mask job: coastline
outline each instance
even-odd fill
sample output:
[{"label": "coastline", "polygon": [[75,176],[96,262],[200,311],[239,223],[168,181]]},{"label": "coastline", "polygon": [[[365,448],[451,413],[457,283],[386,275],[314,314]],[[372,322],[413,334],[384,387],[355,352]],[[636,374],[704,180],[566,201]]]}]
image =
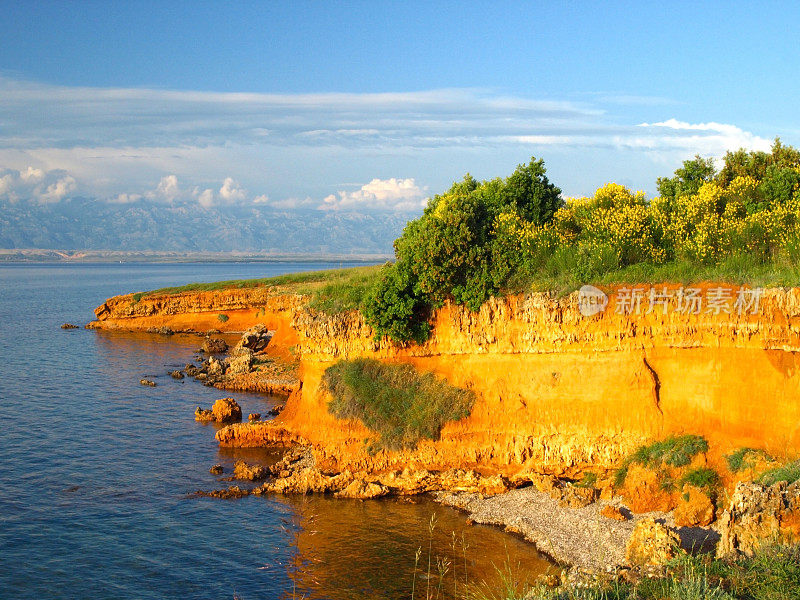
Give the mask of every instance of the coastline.
[{"label": "coastline", "polygon": [[[765,317],[684,319],[648,318],[647,328],[611,314],[583,322],[574,295],[563,298],[542,294],[493,300],[475,313],[447,305],[436,315],[433,338],[423,346],[400,347],[374,340],[356,312],[331,317],[308,309],[307,299],[284,288],[253,288],[111,298],[97,310],[93,328],[142,330],[175,326],[178,330],[239,332],[256,323],[270,339],[264,351],[208,361],[204,368],[220,374],[212,383],[219,388],[264,391],[269,387],[252,358],[287,365],[291,356],[295,361],[287,405],[275,420],[227,425],[216,434],[221,447],[308,446],[308,458],[268,474],[268,482],[248,491],[236,486],[206,494],[223,497],[268,493],[332,493],[341,497],[366,498],[431,492],[438,502],[466,511],[471,521],[496,525],[523,536],[559,563],[603,572],[626,565],[626,547],[637,525],[655,519],[677,535],[686,549],[698,550],[704,540],[718,540],[722,534],[712,526],[678,524],[672,509],[697,509],[696,493],[685,486],[663,495],[645,468],[621,497],[614,490],[612,476],[625,457],[647,441],[686,431],[668,419],[686,419],[685,404],[675,403],[672,387],[687,378],[686,361],[707,355],[713,366],[723,361],[742,372],[741,360],[756,361],[762,378],[771,372],[778,385],[789,385],[797,372],[790,364],[800,343],[794,325],[800,318],[800,290],[766,290]],[[358,421],[339,421],[327,412],[328,397],[320,384],[323,371],[338,360],[366,355],[390,362],[404,362],[477,391],[480,402],[468,419],[445,425],[438,441],[423,440],[415,450],[369,453],[363,441],[375,435]],[[776,429],[722,425],[705,417],[689,421],[695,432],[699,426],[714,444],[690,463],[693,468],[715,468],[723,475],[724,494],[731,494],[741,478],[723,468],[723,453],[754,436],[785,435]],[[564,507],[551,495],[537,489],[536,479],[545,475],[568,487],[592,471],[600,497],[579,508]],[[593,406],[581,399],[588,373],[602,372],[605,379],[589,384],[597,390],[614,389],[618,396]],[[709,397],[744,409],[748,391],[711,388]],[[559,374],[522,395],[522,377],[541,372]],[[608,507],[636,507],[634,518],[618,520],[601,514]],[[245,373],[231,368],[243,356],[250,357]],[[724,507],[712,508],[711,521],[720,521]],[[772,423],[791,433],[796,421]],[[691,411],[706,410],[700,402],[690,398]],[[702,369],[688,376],[709,377]],[[492,378],[499,372],[506,377],[504,383]],[[727,418],[738,419],[738,412],[728,410]],[[217,318],[222,310],[228,318],[222,324]],[[567,393],[558,387],[574,382]]]}]

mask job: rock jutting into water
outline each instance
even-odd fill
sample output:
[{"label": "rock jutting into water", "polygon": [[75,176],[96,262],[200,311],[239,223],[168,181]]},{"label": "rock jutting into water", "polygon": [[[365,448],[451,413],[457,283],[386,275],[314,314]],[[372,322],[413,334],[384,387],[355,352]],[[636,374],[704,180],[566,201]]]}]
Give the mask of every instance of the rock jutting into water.
[{"label": "rock jutting into water", "polygon": [[60,326],[62,330],[63,329],[67,330],[74,329],[78,329],[78,326],[70,323],[64,323]]},{"label": "rock jutting into water", "polygon": [[195,420],[205,422],[212,421],[220,423],[232,423],[241,421],[242,417],[241,406],[232,398],[223,398],[215,401],[211,410],[204,409],[198,406],[195,412]]},{"label": "rock jutting into water", "polygon": [[145,386],[152,387],[156,387],[157,383],[153,381],[145,378],[139,380],[140,385]]}]

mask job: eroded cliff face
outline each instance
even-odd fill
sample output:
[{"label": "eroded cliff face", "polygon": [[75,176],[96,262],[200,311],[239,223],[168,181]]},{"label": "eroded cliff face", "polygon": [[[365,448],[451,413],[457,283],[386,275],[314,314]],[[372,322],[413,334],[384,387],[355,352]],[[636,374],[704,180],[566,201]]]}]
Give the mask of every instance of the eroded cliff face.
[{"label": "eroded cliff face", "polygon": [[111,298],[94,310],[96,319],[86,327],[98,329],[117,329],[133,331],[166,328],[176,331],[204,332],[213,330],[225,332],[242,332],[256,324],[262,324],[275,332],[272,342],[273,347],[289,348],[298,342],[292,323],[295,314],[303,310],[308,300],[302,295],[277,293],[274,288],[253,287],[142,296],[127,294]]},{"label": "eroded cliff face", "polygon": [[[109,300],[99,311],[97,326],[144,329],[160,325],[221,329],[216,313],[223,311],[230,317],[223,328],[237,331],[259,322],[281,332],[282,344],[294,344],[300,354],[301,389],[292,394],[282,414],[269,424],[239,424],[218,432],[221,445],[253,446],[276,442],[301,441],[313,444],[319,465],[332,471],[385,471],[411,469],[472,468],[517,479],[532,471],[572,477],[586,469],[610,469],[643,442],[675,433],[693,433],[705,436],[711,444],[711,462],[737,447],[750,446],[783,456],[800,449],[800,289],[763,291],[755,311],[751,305],[740,312],[732,299],[724,311],[679,312],[659,305],[650,312],[646,296],[637,314],[625,300],[625,289],[611,289],[606,310],[588,318],[580,313],[578,293],[562,297],[549,294],[530,294],[490,300],[477,313],[449,304],[435,313],[433,337],[424,345],[404,347],[374,340],[371,330],[357,312],[331,317],[307,310],[301,297],[276,295],[261,288],[144,298],[133,304],[131,295]],[[477,401],[469,418],[446,425],[438,442],[422,442],[415,451],[368,453],[364,441],[372,434],[359,423],[336,420],[327,411],[328,396],[320,384],[323,371],[338,360],[361,356],[408,363],[476,391]],[[703,285],[700,291],[710,295],[717,286]]]}]

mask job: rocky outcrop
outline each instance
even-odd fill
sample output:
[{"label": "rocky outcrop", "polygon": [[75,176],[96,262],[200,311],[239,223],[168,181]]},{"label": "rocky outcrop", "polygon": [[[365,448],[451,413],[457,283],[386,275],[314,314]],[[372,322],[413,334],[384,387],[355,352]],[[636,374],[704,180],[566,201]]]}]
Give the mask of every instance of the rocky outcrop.
[{"label": "rocky outcrop", "polygon": [[204,340],[201,348],[203,352],[210,354],[218,354],[225,353],[228,349],[228,344],[224,339],[207,336]]},{"label": "rocky outcrop", "polygon": [[269,469],[260,465],[249,464],[242,460],[237,460],[234,465],[233,478],[235,479],[251,481],[256,481],[266,479],[270,472]]},{"label": "rocky outcrop", "polygon": [[195,420],[205,422],[212,421],[220,423],[234,423],[242,420],[242,416],[241,407],[233,398],[223,398],[215,401],[211,410],[204,409],[197,407],[195,414]]},{"label": "rocky outcrop", "polygon": [[63,323],[60,327],[65,330],[76,329],[78,329],[78,326],[70,323]]},{"label": "rocky outcrop", "polygon": [[781,482],[768,486],[757,483],[740,482],[736,487],[728,507],[719,520],[721,538],[717,550],[719,557],[739,554],[752,555],[759,545],[773,543],[800,543],[800,481],[790,484]]},{"label": "rocky outcrop", "polygon": [[641,520],[637,523],[627,543],[625,554],[626,562],[633,566],[645,567],[651,565],[664,565],[675,557],[680,546],[680,539],[677,534],[664,525],[651,518]]},{"label": "rocky outcrop", "polygon": [[244,350],[248,350],[252,353],[257,353],[266,349],[275,332],[270,330],[262,324],[257,324],[245,331],[242,337],[235,347],[233,353],[234,356],[238,356]]},{"label": "rocky outcrop", "polygon": [[712,497],[705,490],[688,484],[683,486],[679,501],[674,511],[674,517],[676,525],[680,527],[687,527],[708,526],[714,521],[715,515],[715,505]]}]

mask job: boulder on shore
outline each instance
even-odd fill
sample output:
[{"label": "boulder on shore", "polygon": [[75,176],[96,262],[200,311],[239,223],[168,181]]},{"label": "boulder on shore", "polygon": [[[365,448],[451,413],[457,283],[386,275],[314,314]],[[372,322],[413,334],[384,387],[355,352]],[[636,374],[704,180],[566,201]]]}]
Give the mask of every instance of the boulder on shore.
[{"label": "boulder on shore", "polygon": [[239,355],[243,350],[247,349],[255,353],[264,350],[268,345],[272,337],[273,333],[267,329],[264,325],[258,324],[245,331],[242,337],[233,350],[233,355]]},{"label": "boulder on shore", "polygon": [[628,564],[634,566],[664,565],[675,557],[680,544],[680,540],[677,534],[664,525],[651,518],[646,518],[636,524],[627,544],[625,556]]}]

